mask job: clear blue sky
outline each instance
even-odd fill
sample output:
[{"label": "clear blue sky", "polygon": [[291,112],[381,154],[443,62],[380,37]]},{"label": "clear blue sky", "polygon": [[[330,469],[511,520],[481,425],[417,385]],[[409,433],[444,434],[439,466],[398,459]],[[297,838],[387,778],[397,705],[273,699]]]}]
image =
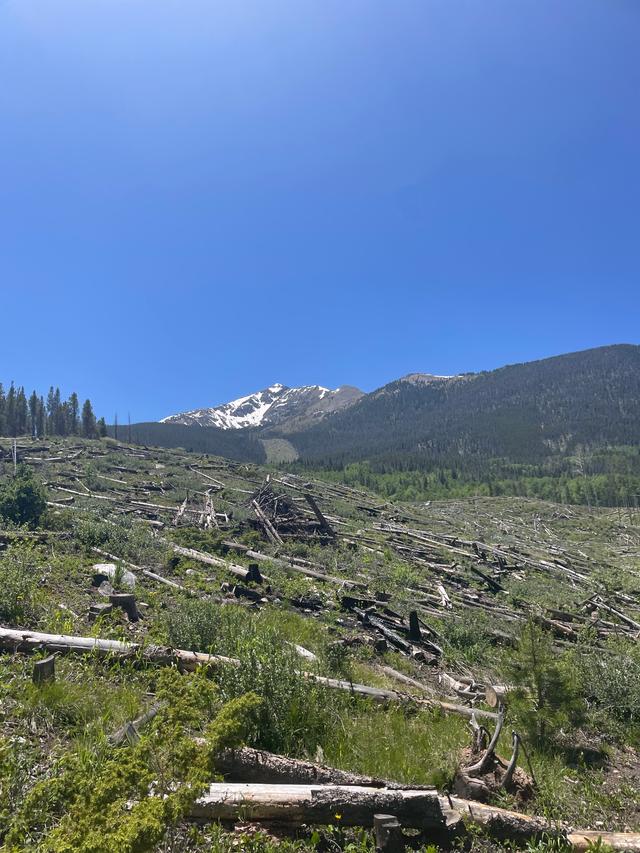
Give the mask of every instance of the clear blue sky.
[{"label": "clear blue sky", "polygon": [[482,369],[607,343],[640,341],[640,8],[636,0],[94,0],[0,0],[0,378],[45,390],[51,382],[92,397],[98,414],[144,420],[234,397],[269,384],[357,384],[366,391],[411,371],[447,373]]}]

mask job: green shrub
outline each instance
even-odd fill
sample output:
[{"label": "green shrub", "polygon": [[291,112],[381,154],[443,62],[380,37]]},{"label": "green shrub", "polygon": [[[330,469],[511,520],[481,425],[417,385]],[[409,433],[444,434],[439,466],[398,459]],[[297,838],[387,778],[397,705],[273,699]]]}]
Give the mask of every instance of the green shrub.
[{"label": "green shrub", "polygon": [[583,722],[586,708],[580,695],[577,675],[569,657],[559,655],[554,649],[552,636],[539,627],[533,620],[529,620],[523,628],[508,665],[510,681],[517,688],[510,693],[509,707],[516,719],[518,725],[531,742],[541,747],[550,746],[561,734],[565,735]]},{"label": "green shrub", "polygon": [[17,470],[16,475],[0,488],[0,517],[17,525],[25,525],[31,528],[37,527],[46,509],[47,503],[46,494],[41,482],[37,480],[30,469],[22,464]]},{"label": "green shrub", "polygon": [[307,665],[284,640],[275,623],[252,615],[244,607],[231,605],[221,606],[201,601],[189,601],[174,610],[167,618],[167,636],[172,645],[193,650],[201,650],[238,659],[241,664],[218,667],[215,676],[222,696],[228,700],[253,690],[262,700],[252,743],[274,752],[314,755],[317,746],[326,738],[339,707],[349,703],[349,698],[330,694],[325,688],[304,679],[297,673]]},{"label": "green shrub", "polygon": [[[221,748],[238,746],[242,743],[258,705],[256,695],[248,694],[223,705],[217,698],[214,685],[203,676],[182,676],[173,670],[165,670],[158,678],[157,697],[161,709],[137,744],[114,750],[103,750],[97,761],[87,768],[80,753],[67,751],[48,777],[34,785],[10,819],[4,841],[7,852],[35,848],[45,853],[142,853],[154,850],[189,812],[195,801],[206,789],[213,776],[215,756]],[[194,740],[194,734],[205,734],[205,746]]]},{"label": "green shrub", "polygon": [[26,545],[12,547],[9,551],[0,558],[0,622],[25,627],[36,620],[39,613],[39,603],[37,591],[38,577],[34,564],[35,560],[34,549]]}]

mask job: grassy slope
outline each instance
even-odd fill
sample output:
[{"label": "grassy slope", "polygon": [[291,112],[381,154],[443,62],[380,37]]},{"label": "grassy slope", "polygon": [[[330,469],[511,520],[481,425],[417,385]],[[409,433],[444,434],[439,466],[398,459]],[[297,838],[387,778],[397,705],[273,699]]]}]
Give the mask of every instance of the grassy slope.
[{"label": "grassy slope", "polygon": [[[234,580],[225,571],[173,556],[134,512],[121,513],[117,502],[130,498],[177,508],[189,490],[192,506],[201,506],[204,478],[190,469],[194,466],[225,483],[225,490],[214,495],[216,510],[232,514],[233,529],[223,534],[268,550],[272,547],[249,527],[248,493],[265,477],[262,469],[168,450],[140,453],[115,442],[52,441],[41,462],[31,463],[48,484],[51,501],[74,499],[67,507],[51,507],[46,527],[63,534],[38,543],[7,535],[0,556],[0,622],[48,631],[155,641],[230,653],[273,663],[267,674],[249,668],[246,682],[226,672],[218,676],[221,693],[228,697],[258,687],[270,712],[251,737],[254,744],[299,756],[323,755],[327,763],[402,781],[448,785],[461,748],[470,742],[465,720],[431,711],[412,713],[301,687],[291,672],[298,662],[283,640],[299,643],[318,655],[318,672],[345,676],[373,685],[397,687],[377,667],[384,662],[437,686],[437,673],[391,651],[378,657],[367,644],[345,653],[335,639],[356,635],[357,623],[338,608],[338,590],[299,575],[289,576],[275,566],[267,568],[277,600],[255,607],[227,603],[220,610],[221,584]],[[491,543],[537,559],[568,551],[590,578],[582,588],[558,572],[514,571],[501,580],[506,590],[497,597],[506,610],[526,604],[575,610],[594,588],[618,588],[638,600],[640,585],[640,517],[616,512],[562,507],[538,501],[493,498],[436,502],[427,507],[380,506],[379,499],[355,490],[338,493],[318,482],[313,486],[325,512],[339,521],[340,545],[328,548],[290,541],[281,551],[300,554],[342,577],[369,581],[370,587],[391,593],[394,610],[406,614],[417,598],[410,586],[432,586],[435,576],[426,563],[405,558],[388,533],[374,528],[400,517],[428,535]],[[30,683],[32,660],[4,654],[0,659],[0,728],[4,777],[0,818],[7,823],[34,780],[53,772],[59,756],[79,753],[87,767],[99,766],[106,755],[105,736],[147,707],[155,690],[157,670],[72,657],[59,661],[57,684],[39,689]],[[604,737],[596,768],[588,765],[589,750],[573,756],[532,749],[532,759],[541,790],[529,809],[581,825],[640,828],[640,818],[633,780],[637,731],[630,720],[594,713],[586,723],[583,738],[593,741],[594,725]],[[512,651],[492,644],[491,630],[515,634],[514,622],[455,603],[453,615],[430,616],[427,621],[441,636],[446,671],[489,681],[504,680]],[[144,619],[133,626],[117,611],[91,624],[87,608],[101,597],[91,585],[94,545],[180,582],[195,593],[198,601],[138,577],[136,593]],[[169,525],[161,535],[202,549],[220,552],[220,534]],[[473,561],[441,549],[440,561],[457,566],[483,601],[488,596],[484,583],[470,571]],[[633,653],[611,640],[607,645],[624,670]],[[316,597],[323,605],[321,612],[293,606],[289,601]],[[160,510],[157,517],[170,523],[174,513]],[[87,494],[82,497],[58,490],[60,486]],[[242,564],[241,555],[227,557]]]}]

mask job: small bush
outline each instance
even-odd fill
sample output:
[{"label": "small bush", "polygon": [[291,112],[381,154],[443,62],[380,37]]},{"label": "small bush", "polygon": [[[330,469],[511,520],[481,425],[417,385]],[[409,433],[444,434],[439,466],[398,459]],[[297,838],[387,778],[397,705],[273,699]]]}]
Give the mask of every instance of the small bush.
[{"label": "small bush", "polygon": [[325,688],[308,681],[297,673],[306,666],[292,647],[286,644],[275,623],[251,615],[241,606],[221,606],[201,601],[190,601],[177,608],[168,616],[167,627],[168,638],[172,645],[193,650],[201,650],[238,659],[239,665],[222,666],[216,670],[216,678],[222,697],[229,700],[253,690],[262,700],[252,744],[275,752],[313,755],[318,744],[324,743],[338,707],[350,701],[348,697],[329,695]]},{"label": "small bush", "polygon": [[37,527],[46,509],[47,500],[44,488],[27,466],[21,465],[17,470],[16,475],[0,488],[0,517],[17,525],[25,525],[31,528]]}]

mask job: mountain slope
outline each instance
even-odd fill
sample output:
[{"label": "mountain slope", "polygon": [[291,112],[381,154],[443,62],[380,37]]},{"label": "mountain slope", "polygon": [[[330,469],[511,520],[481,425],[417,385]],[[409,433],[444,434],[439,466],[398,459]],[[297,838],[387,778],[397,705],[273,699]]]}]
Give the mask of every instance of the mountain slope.
[{"label": "mountain slope", "polygon": [[328,414],[350,406],[363,396],[362,392],[352,386],[342,386],[334,390],[315,385],[296,388],[289,388],[278,383],[252,394],[218,406],[189,411],[164,418],[161,423],[190,426],[213,427],[225,430],[236,430],[254,427],[283,427],[294,424],[301,425],[321,418]]},{"label": "mountain slope", "polygon": [[394,382],[360,399],[350,408],[289,438],[303,459],[337,465],[356,460],[377,459],[402,467],[429,467],[434,464],[458,464],[466,458],[504,457],[516,461],[535,462],[555,454],[565,454],[582,445],[633,444],[640,443],[640,346],[615,345],[512,366],[483,373],[424,382],[411,377]]}]

